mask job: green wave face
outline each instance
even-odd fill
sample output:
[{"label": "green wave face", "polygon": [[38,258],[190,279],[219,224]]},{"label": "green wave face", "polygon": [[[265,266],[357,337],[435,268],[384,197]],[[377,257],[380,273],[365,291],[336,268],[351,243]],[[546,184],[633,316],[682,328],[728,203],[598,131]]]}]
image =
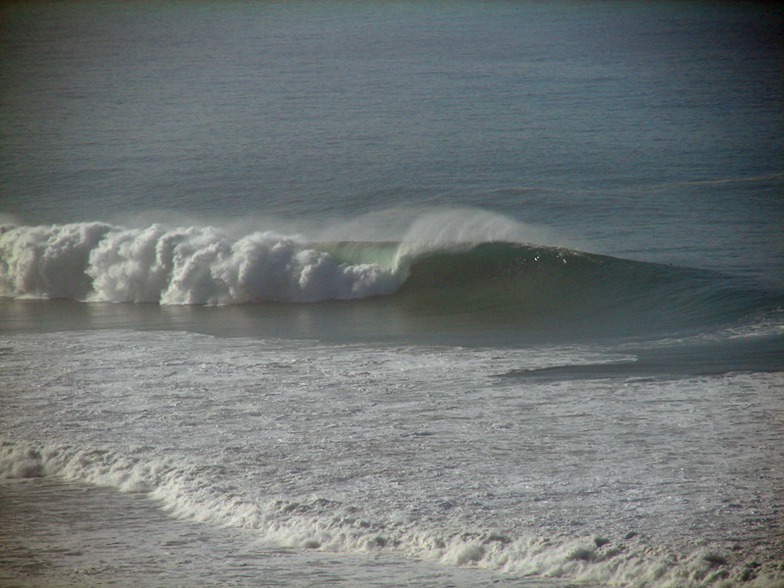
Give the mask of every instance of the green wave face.
[{"label": "green wave face", "polygon": [[467,243],[375,243],[333,243],[322,247],[339,262],[355,264],[374,263],[398,272],[405,278],[399,290],[390,296],[357,303],[378,316],[371,320],[404,323],[409,330],[424,329],[452,334],[459,331],[481,338],[483,332],[506,331],[512,339],[530,336],[561,339],[618,335],[638,337],[664,332],[710,329],[743,324],[766,317],[776,321],[784,298],[778,293],[746,286],[724,275],[688,268],[641,262],[559,248],[505,242]]}]

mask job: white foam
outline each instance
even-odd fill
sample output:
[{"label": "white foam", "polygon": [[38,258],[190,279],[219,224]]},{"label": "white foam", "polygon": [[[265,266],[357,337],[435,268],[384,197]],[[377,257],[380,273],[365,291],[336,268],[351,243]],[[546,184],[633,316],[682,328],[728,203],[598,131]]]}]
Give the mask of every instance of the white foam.
[{"label": "white foam", "polygon": [[282,499],[253,503],[224,490],[195,466],[176,465],[165,459],[149,463],[117,455],[110,451],[98,449],[23,445],[3,440],[0,444],[0,479],[56,475],[68,480],[112,487],[124,492],[146,492],[173,516],[199,522],[254,530],[262,543],[291,548],[353,553],[391,551],[452,566],[467,566],[503,570],[517,575],[550,578],[568,578],[572,581],[639,587],[666,586],[701,586],[724,582],[750,581],[748,586],[778,586],[784,577],[775,564],[755,565],[731,561],[731,553],[723,554],[698,547],[688,554],[675,555],[664,546],[655,546],[640,538],[614,540],[592,537],[509,537],[493,532],[450,533],[393,521],[368,521],[340,503],[318,498],[303,502]]},{"label": "white foam", "polygon": [[[753,544],[735,552],[710,525],[725,525],[738,542],[758,540],[764,528],[742,530],[742,520],[767,516],[776,480],[755,477],[763,466],[774,472],[780,460],[774,451],[747,453],[747,445],[772,442],[776,424],[769,410],[780,389],[781,376],[744,374],[718,379],[651,383],[637,380],[536,383],[492,376],[514,370],[602,361],[613,356],[580,346],[525,350],[410,347],[327,346],[316,343],[214,338],[191,333],[96,332],[13,336],[2,359],[7,410],[0,417],[10,442],[0,445],[0,479],[55,475],[71,480],[148,494],[173,516],[212,525],[246,528],[265,544],[345,553],[382,551],[450,565],[507,570],[516,575],[548,576],[592,583],[646,586],[699,585],[742,577],[779,578],[769,555],[756,556]],[[688,478],[695,462],[699,464],[700,480]],[[755,490],[745,488],[754,473]],[[601,542],[590,533],[607,535]]]},{"label": "white foam", "polygon": [[3,227],[0,231],[0,295],[14,297],[29,296],[115,302],[157,302],[163,304],[231,304],[264,301],[312,302],[329,299],[350,299],[392,293],[403,279],[396,270],[372,264],[339,264],[327,253],[310,248],[295,239],[267,232],[257,232],[234,240],[212,227],[189,227],[170,229],[158,224],[142,229],[129,229],[98,223],[77,223],[47,227]]},{"label": "white foam", "polygon": [[86,274],[90,254],[112,228],[108,225],[100,223],[80,223],[59,226],[17,227],[6,226],[0,227],[0,296],[21,296],[28,295],[55,298],[63,297],[82,299],[90,293],[90,279]]}]

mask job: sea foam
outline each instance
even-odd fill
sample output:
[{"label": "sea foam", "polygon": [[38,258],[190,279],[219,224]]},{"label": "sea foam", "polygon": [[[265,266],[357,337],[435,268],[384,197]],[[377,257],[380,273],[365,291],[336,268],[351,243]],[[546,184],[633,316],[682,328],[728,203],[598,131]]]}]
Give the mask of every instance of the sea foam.
[{"label": "sea foam", "polygon": [[312,302],[330,299],[351,299],[391,293],[398,288],[403,278],[399,270],[369,263],[355,264],[337,262],[329,253],[317,250],[295,239],[270,232],[256,232],[234,240],[216,228],[195,226],[171,229],[157,224],[141,229],[129,229],[97,222],[35,227],[0,227],[0,296],[17,297],[69,298],[90,301],[123,302],[155,302],[163,304],[233,304],[263,301]]},{"label": "sea foam", "polygon": [[337,552],[374,552],[390,550],[452,566],[468,566],[502,570],[518,575],[570,579],[575,581],[639,587],[674,585],[687,587],[743,582],[750,586],[779,586],[782,572],[774,565],[731,561],[730,557],[699,547],[690,553],[677,556],[664,545],[655,545],[638,536],[612,538],[596,537],[509,537],[492,531],[460,533],[443,529],[432,529],[398,521],[372,521],[364,519],[349,505],[317,497],[304,502],[281,498],[258,502],[220,491],[204,466],[179,464],[163,459],[151,462],[119,455],[107,450],[61,446],[42,446],[0,441],[0,480],[55,475],[72,481],[116,488],[122,492],[145,492],[172,516],[203,523],[244,528],[256,533],[262,543],[300,549],[314,549]]}]

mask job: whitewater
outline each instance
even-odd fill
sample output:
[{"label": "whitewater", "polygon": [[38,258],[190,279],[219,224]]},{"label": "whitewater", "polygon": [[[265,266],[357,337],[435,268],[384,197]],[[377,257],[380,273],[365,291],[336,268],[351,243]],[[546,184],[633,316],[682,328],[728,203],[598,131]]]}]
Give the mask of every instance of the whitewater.
[{"label": "whitewater", "polygon": [[[262,554],[272,546],[340,553],[397,554],[444,564],[505,570],[513,578],[536,576],[641,586],[757,579],[763,585],[780,576],[774,559],[781,460],[749,454],[759,443],[778,445],[782,415],[769,412],[780,389],[781,375],[731,374],[712,379],[689,377],[662,383],[645,378],[526,382],[504,376],[514,370],[536,371],[555,366],[633,362],[633,354],[615,355],[579,348],[542,349],[538,353],[492,350],[453,350],[420,347],[387,349],[239,339],[220,342],[200,335],[117,332],[19,336],[3,353],[4,373],[16,376],[3,397],[14,418],[4,418],[4,430],[15,439],[39,438],[38,442],[3,441],[1,471],[5,480],[32,481],[50,476],[148,496],[173,518],[247,531],[241,542],[251,559],[253,543]],[[42,381],[37,368],[44,360],[57,379]],[[606,407],[622,401],[623,413],[608,413]]]},{"label": "whitewater", "polygon": [[3,268],[2,293],[7,296],[33,295],[104,302],[154,302],[164,304],[230,304],[266,301],[312,302],[327,299],[360,298],[392,291],[396,284],[394,272],[369,264],[356,265],[338,264],[328,255],[286,238],[266,233],[255,233],[233,242],[212,228],[186,228],[169,230],[157,225],[136,232],[98,223],[42,228],[2,230]]}]

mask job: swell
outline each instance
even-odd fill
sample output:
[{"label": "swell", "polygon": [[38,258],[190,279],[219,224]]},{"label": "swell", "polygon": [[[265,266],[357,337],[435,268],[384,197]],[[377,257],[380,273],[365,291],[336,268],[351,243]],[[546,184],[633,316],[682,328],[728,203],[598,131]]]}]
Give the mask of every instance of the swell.
[{"label": "swell", "polygon": [[634,261],[558,248],[506,243],[480,243],[465,251],[439,251],[423,254],[411,264],[408,277],[398,293],[402,303],[416,315],[459,317],[461,322],[508,332],[518,338],[521,331],[534,335],[539,332],[545,338],[562,337],[574,340],[581,337],[624,336],[644,336],[671,331],[711,332],[731,327],[780,332],[784,295],[724,275],[697,269]]}]

